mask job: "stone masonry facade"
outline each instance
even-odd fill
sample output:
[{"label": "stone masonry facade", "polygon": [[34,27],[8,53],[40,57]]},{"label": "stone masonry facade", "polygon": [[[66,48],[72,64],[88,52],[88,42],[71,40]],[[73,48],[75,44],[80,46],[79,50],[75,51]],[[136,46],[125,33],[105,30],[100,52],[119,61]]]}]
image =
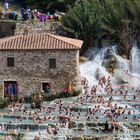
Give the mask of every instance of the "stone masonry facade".
[{"label": "stone masonry facade", "polygon": [[[17,81],[18,91],[18,96],[25,95],[30,95],[31,93],[38,92],[42,92],[42,82],[49,82],[51,86],[51,91],[54,93],[61,92],[62,88],[66,88],[69,82],[72,82],[73,86],[78,89],[81,88],[80,74],[79,67],[79,50],[9,50],[3,50],[1,51],[0,52],[0,62],[1,60],[0,67],[0,96],[4,98],[4,81]],[[14,57],[15,62],[15,66],[13,67],[7,67],[7,57]],[[52,59],[50,58],[56,59],[56,69],[49,69],[49,59]]]}]

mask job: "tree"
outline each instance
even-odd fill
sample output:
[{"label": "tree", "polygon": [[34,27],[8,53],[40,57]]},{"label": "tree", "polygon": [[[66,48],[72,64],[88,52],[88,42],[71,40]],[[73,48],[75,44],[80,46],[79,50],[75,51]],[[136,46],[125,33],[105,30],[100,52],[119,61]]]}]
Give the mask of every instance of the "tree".
[{"label": "tree", "polygon": [[115,37],[113,38],[116,38],[118,42],[120,47],[119,49],[121,53],[121,54],[125,54],[128,59],[129,57],[130,51],[134,42],[136,35],[136,22],[134,21],[136,18],[135,13],[136,15],[135,8],[135,7],[132,1],[130,0],[119,0],[117,1],[107,0],[106,14],[104,24],[104,28],[108,33],[111,37],[111,35]]},{"label": "tree", "polygon": [[[137,38],[140,36],[140,31],[136,30],[140,28],[140,19],[138,18],[140,13],[140,1],[138,0],[116,0],[118,1],[112,0],[77,0],[75,6],[71,9],[70,9],[62,20],[63,25],[69,29],[69,30],[74,32],[76,37],[77,37],[84,40],[85,44],[83,48],[84,52],[88,47],[93,46],[93,39],[100,40],[106,36],[107,37],[111,39],[113,38],[113,40],[119,44],[119,49],[121,53],[121,54],[125,54],[128,59],[129,57],[130,51],[135,40]],[[99,45],[101,43],[98,43],[98,47]]]},{"label": "tree", "polygon": [[99,0],[77,0],[74,7],[67,12],[66,14],[62,19],[62,23],[65,27],[69,29],[69,31],[74,32],[76,37],[77,37],[84,40],[84,47],[82,48],[82,52],[83,54],[88,47],[92,47],[93,45],[94,38],[98,38],[103,35],[101,34],[103,33],[101,27],[102,22],[104,14],[103,16],[102,11],[102,6]]},{"label": "tree", "polygon": [[52,9],[50,10],[56,9],[61,11],[66,12],[66,10],[67,10],[74,5],[74,4],[76,0],[40,0],[42,1],[34,0],[23,0],[19,1],[21,0],[16,0],[17,3],[23,6],[27,6],[27,5],[32,7],[33,6],[36,8],[38,8],[44,11],[48,10]]}]

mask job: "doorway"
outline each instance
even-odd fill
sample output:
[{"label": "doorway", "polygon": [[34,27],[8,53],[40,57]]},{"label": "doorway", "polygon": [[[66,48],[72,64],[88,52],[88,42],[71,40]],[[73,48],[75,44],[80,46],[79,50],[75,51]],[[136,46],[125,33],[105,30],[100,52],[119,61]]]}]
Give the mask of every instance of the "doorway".
[{"label": "doorway", "polygon": [[18,92],[17,91],[17,81],[4,81],[4,97],[10,97],[12,95],[16,97],[17,97]]}]

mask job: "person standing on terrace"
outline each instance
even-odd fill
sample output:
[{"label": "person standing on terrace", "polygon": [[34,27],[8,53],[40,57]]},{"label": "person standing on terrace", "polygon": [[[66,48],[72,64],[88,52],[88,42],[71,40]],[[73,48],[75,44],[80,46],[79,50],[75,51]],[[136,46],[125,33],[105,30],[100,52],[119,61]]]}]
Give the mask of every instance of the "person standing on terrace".
[{"label": "person standing on terrace", "polygon": [[5,1],[4,6],[5,11],[8,11],[9,9],[9,5],[7,1]]}]

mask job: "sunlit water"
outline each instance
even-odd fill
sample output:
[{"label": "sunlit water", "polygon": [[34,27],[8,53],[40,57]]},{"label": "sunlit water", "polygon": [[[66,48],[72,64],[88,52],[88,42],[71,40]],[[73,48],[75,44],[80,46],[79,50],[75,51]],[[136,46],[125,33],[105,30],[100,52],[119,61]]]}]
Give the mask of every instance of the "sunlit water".
[{"label": "sunlit water", "polygon": [[[118,138],[125,140],[129,140],[134,138],[128,133],[134,133],[126,127],[123,123],[124,119],[124,117],[128,117],[128,122],[133,122],[133,114],[129,116],[128,116],[127,112],[130,110],[135,111],[134,115],[137,117],[140,117],[140,105],[139,103],[140,99],[138,97],[137,100],[138,102],[134,101],[132,101],[135,89],[139,88],[140,80],[139,70],[140,66],[140,54],[138,49],[137,46],[134,46],[131,52],[131,59],[129,62],[127,59],[123,58],[117,54],[116,47],[117,46],[110,46],[112,53],[116,59],[117,61],[117,65],[115,69],[114,74],[110,74],[102,64],[103,62],[108,49],[108,47],[105,47],[100,50],[98,49],[90,49],[87,54],[89,61],[84,63],[80,65],[80,69],[82,78],[86,78],[88,81],[88,85],[89,97],[90,95],[90,91],[92,86],[94,85],[98,85],[98,79],[104,76],[106,77],[110,76],[113,83],[112,82],[115,91],[116,90],[122,85],[116,81],[120,79],[125,81],[127,83],[123,84],[127,87],[128,92],[128,96],[126,100],[124,97],[119,95],[113,95],[113,104],[118,103],[120,107],[124,109],[127,104],[128,107],[125,114],[118,117],[118,121],[123,129],[124,130],[123,134],[119,135]],[[39,116],[44,117],[45,115],[50,116],[54,116],[57,118],[54,120],[47,121],[42,124],[40,124],[37,130],[32,130],[28,132],[25,132],[25,130],[21,129],[19,131],[25,134],[26,134],[24,138],[29,140],[33,139],[37,132],[40,132],[41,138],[45,138],[66,140],[68,135],[90,135],[88,136],[97,135],[101,135],[100,131],[98,132],[94,132],[86,125],[87,121],[87,117],[85,117],[86,113],[85,111],[81,111],[81,115],[78,121],[77,117],[76,119],[77,113],[77,112],[73,113],[74,117],[71,117],[72,119],[76,124],[76,128],[74,129],[69,129],[67,123],[65,127],[61,126],[57,117],[59,114],[59,112],[56,106],[56,101],[53,101],[49,103],[48,102],[44,102],[44,107],[50,107],[55,108],[51,114],[46,113],[46,111],[42,112]],[[91,108],[91,109],[95,107],[95,105],[100,105],[101,107],[101,112],[96,114],[94,114],[96,115],[92,118],[91,123],[96,123],[95,117],[99,117],[100,119],[100,123],[105,123],[106,119],[103,115],[103,113],[107,108],[101,104],[99,103],[90,103],[90,100],[87,99],[82,105],[77,103],[77,97],[74,97],[66,99],[62,99],[63,103],[67,109],[69,107],[74,108],[78,108],[84,110]],[[11,124],[15,126],[21,125],[22,124],[28,126],[33,126],[35,125],[32,119],[29,115],[23,115],[26,117],[21,121],[17,119],[16,120],[16,116],[19,116],[23,114],[21,112],[17,112],[13,115],[12,113],[0,116],[0,124],[3,128],[6,124]],[[48,124],[58,124],[60,129],[59,130],[57,135],[55,136],[50,135],[46,131],[46,126],[48,126]],[[110,98],[110,95],[106,95],[104,91],[99,88],[97,92],[97,95],[103,95],[104,97],[105,103],[107,103],[109,98]],[[82,131],[77,131],[79,123],[83,123],[84,125],[82,129],[84,130]],[[1,129],[0,133],[2,134],[4,133]],[[138,107],[136,109],[135,107],[138,103]],[[67,113],[62,111],[62,115],[63,114]],[[0,111],[4,113],[5,110]],[[132,87],[134,87],[133,91]],[[79,96],[83,96],[85,95],[81,95]],[[28,105],[26,104],[26,106],[30,106]]]},{"label": "sunlit water", "polygon": [[139,74],[140,74],[140,47],[139,49],[135,43],[131,51],[131,59],[132,69],[131,67],[132,71],[131,69],[132,73]]},{"label": "sunlit water", "polygon": [[[116,50],[116,46],[111,46],[112,55],[113,54],[117,61],[117,68],[116,66],[115,71],[112,75],[107,72],[105,68],[105,67],[102,66],[103,61],[106,54],[107,47],[102,48],[100,51],[96,51],[96,53],[93,53],[92,50],[89,51],[87,55],[88,55],[90,59],[91,60],[87,62],[83,64],[82,64],[80,68],[82,77],[88,79],[89,83],[89,88],[91,89],[92,86],[98,84],[97,74],[101,76],[99,77],[106,76],[104,77],[110,76],[113,82],[113,86],[117,88],[118,87],[121,85],[117,82],[117,84],[116,85],[116,80],[118,80],[118,78],[122,78],[120,79],[126,81],[127,85],[127,87],[132,88],[139,88],[140,82],[140,50],[135,44],[132,49],[131,53],[131,57],[130,61],[118,55]],[[118,138],[125,140],[131,140],[134,138],[129,135],[130,130],[125,126],[122,124],[121,126],[124,130],[124,135],[122,135]],[[123,99],[120,101],[120,97],[116,97],[119,101],[113,102],[116,103],[120,102],[119,103],[119,105],[123,107],[124,106],[127,104],[131,108],[133,109],[132,105],[127,103],[124,103]],[[140,116],[140,114],[139,110],[135,111],[137,112],[138,116]],[[102,92],[101,95],[103,94]]]}]

